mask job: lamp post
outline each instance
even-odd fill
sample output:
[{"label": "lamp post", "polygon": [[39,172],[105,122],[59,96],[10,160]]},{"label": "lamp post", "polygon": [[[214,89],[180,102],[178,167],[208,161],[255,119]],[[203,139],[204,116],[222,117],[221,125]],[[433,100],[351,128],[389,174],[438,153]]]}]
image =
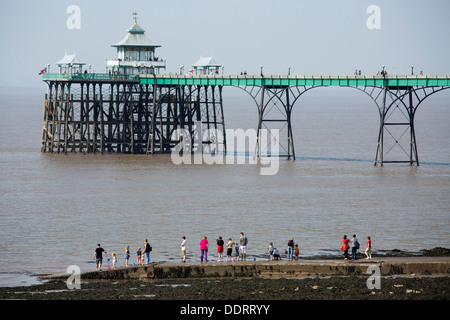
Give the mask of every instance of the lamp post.
[{"label": "lamp post", "polygon": [[262,77],[263,75],[263,67],[261,64],[260,71]]},{"label": "lamp post", "polygon": [[290,65],[288,68],[288,75],[290,75],[290,71],[291,67]]},{"label": "lamp post", "polygon": [[222,64],[222,77],[224,74],[224,66]]},{"label": "lamp post", "polygon": [[414,70],[414,66],[411,66],[411,75],[414,75],[414,71],[412,70]]},{"label": "lamp post", "polygon": [[47,66],[47,73],[50,73],[50,63],[48,63]]},{"label": "lamp post", "polygon": [[181,65],[180,68],[180,74],[181,76],[184,72],[184,65]]}]

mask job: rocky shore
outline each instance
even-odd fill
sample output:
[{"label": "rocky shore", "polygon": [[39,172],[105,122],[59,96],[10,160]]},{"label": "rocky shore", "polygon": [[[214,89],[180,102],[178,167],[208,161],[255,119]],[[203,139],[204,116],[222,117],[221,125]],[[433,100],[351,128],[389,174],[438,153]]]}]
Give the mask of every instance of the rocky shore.
[{"label": "rocky shore", "polygon": [[[393,316],[411,317],[426,310],[436,315],[446,311],[450,297],[450,276],[433,276],[383,277],[380,289],[367,289],[367,276],[346,276],[320,277],[297,279],[216,279],[147,281],[133,280],[123,280],[83,281],[80,289],[68,289],[65,281],[55,280],[38,286],[7,288],[0,288],[0,295],[2,310],[20,311],[21,316],[49,313],[76,316],[85,316],[91,310],[96,310],[104,315],[125,317],[135,313],[140,315],[147,312],[151,315],[163,315],[171,319],[181,319],[189,315],[192,319],[207,318],[217,319],[246,318],[278,319],[284,316],[289,317],[294,315],[319,314],[323,317],[333,317],[337,314],[357,314],[362,315],[373,314]],[[267,313],[251,313],[251,308],[263,307],[267,308]]]},{"label": "rocky shore", "polygon": [[[163,277],[163,275],[144,278],[131,278],[118,271],[122,276],[111,276],[112,272],[99,273],[93,272],[84,275],[79,289],[69,289],[67,285],[67,276],[54,279],[38,285],[19,287],[0,287],[0,300],[171,300],[203,300],[207,301],[228,300],[370,300],[450,300],[450,278],[447,270],[450,253],[450,249],[440,248],[429,250],[421,250],[419,257],[416,253],[412,256],[400,251],[390,252],[390,259],[399,260],[409,256],[410,261],[425,259],[431,263],[441,260],[445,268],[441,266],[438,273],[425,270],[417,271],[395,272],[389,271],[382,275],[380,288],[369,289],[367,284],[369,275],[352,266],[352,261],[345,265],[342,261],[337,261],[344,272],[340,270],[330,273],[296,275],[294,269],[296,262],[283,265],[277,262],[264,263],[272,272],[276,265],[281,269],[275,278],[274,273],[264,276],[253,277],[247,275],[235,276],[228,273],[228,277],[213,276],[203,273],[203,277],[196,277],[178,274]],[[313,260],[301,267],[302,270],[321,264],[319,260]],[[388,259],[374,256],[374,262]],[[355,262],[363,263],[369,261],[360,259]],[[216,268],[225,268],[223,263]],[[197,268],[199,264],[193,264],[192,268]],[[364,264],[361,268],[368,268]]]},{"label": "rocky shore", "polygon": [[[338,314],[349,315],[382,315],[392,317],[398,315],[404,317],[415,316],[426,309],[436,315],[445,310],[450,299],[450,258],[448,249],[438,248],[431,250],[425,250],[412,256],[400,251],[394,251],[382,257],[374,257],[373,262],[362,259],[347,261],[326,258],[318,260],[308,259],[301,261],[272,261],[225,263],[157,263],[144,266],[123,268],[115,270],[94,271],[81,274],[80,288],[68,288],[68,275],[50,277],[42,284],[30,286],[0,288],[0,307],[7,312],[11,310],[23,316],[47,313],[74,316],[85,316],[90,310],[97,311],[99,315],[110,316],[161,315],[170,319],[181,319],[187,316],[194,319],[204,318],[227,319],[239,317],[248,318],[278,319],[283,316],[319,315],[323,317],[334,317]],[[381,269],[378,285],[365,270],[370,266],[377,266]]]},{"label": "rocky shore", "polygon": [[382,278],[380,289],[369,289],[367,285],[367,276],[354,276],[315,277],[311,278],[291,279],[282,278],[278,279],[185,279],[149,281],[137,280],[114,280],[82,281],[80,290],[68,289],[66,281],[54,280],[37,286],[6,288],[0,288],[0,299],[53,300],[197,300],[292,300],[450,300],[450,276],[395,276]]}]

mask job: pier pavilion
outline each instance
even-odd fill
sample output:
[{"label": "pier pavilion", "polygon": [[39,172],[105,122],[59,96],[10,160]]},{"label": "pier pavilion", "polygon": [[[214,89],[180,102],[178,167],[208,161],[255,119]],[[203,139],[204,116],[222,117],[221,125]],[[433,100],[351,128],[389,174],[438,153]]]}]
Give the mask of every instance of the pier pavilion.
[{"label": "pier pavilion", "polygon": [[59,73],[79,73],[83,72],[82,68],[86,63],[79,61],[75,54],[70,54],[72,55],[65,54],[63,58],[56,63],[58,67]]},{"label": "pier pavilion", "polygon": [[162,59],[156,56],[156,48],[162,47],[161,45],[153,44],[145,34],[145,30],[137,23],[137,18],[135,18],[134,24],[128,29],[125,37],[119,42],[111,46],[117,48],[117,58],[113,59],[107,60],[107,67],[112,73],[129,75],[136,74],[149,74],[160,73],[160,70],[166,68],[166,62]]},{"label": "pier pavilion", "polygon": [[209,57],[200,57],[200,59],[193,64],[192,65],[192,66],[194,70],[193,74],[200,75],[212,75],[219,74],[221,68],[223,72],[223,66],[215,61],[212,56]]}]

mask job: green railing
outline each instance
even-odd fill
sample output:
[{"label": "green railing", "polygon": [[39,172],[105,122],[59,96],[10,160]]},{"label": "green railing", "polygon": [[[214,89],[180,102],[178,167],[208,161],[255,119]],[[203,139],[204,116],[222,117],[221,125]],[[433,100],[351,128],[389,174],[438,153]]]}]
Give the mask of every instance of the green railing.
[{"label": "green railing", "polygon": [[450,75],[389,75],[385,77],[377,75],[363,75],[359,76],[347,75],[334,76],[330,75],[319,75],[315,76],[299,75],[220,75],[158,75],[152,74],[130,75],[99,73],[76,73],[72,74],[62,73],[43,73],[43,80],[104,81],[140,81],[141,84],[174,85],[211,85],[234,86],[244,85],[247,86],[353,86],[390,86],[394,87],[401,86],[422,86],[426,87],[435,86],[450,86]]},{"label": "green railing", "polygon": [[43,80],[77,80],[90,81],[88,80],[97,81],[139,81],[139,75],[127,75],[119,74],[97,73],[72,73],[74,74],[66,73],[43,73]]},{"label": "green railing", "polygon": [[163,75],[140,75],[140,84],[146,84],[169,85],[197,85],[250,86],[336,86],[397,86],[450,86],[450,75],[389,75],[385,77],[376,75],[364,76],[340,75],[342,76],[320,75],[316,76],[298,75],[265,75],[263,76],[257,75]]}]

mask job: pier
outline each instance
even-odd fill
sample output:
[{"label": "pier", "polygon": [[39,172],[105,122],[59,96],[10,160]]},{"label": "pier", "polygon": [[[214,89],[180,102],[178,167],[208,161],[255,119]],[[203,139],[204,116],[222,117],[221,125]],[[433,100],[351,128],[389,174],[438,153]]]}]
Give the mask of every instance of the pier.
[{"label": "pier", "polygon": [[[414,117],[418,107],[428,97],[450,87],[450,75],[335,76],[275,75],[162,75],[155,74],[120,75],[80,73],[74,74],[46,73],[42,78],[49,85],[45,100],[41,152],[60,153],[74,152],[97,153],[109,152],[139,154],[169,153],[181,140],[173,138],[175,129],[185,129],[192,133],[195,121],[201,121],[203,130],[217,129],[220,134],[226,151],[226,143],[223,86],[232,86],[240,88],[248,93],[255,103],[255,110],[258,114],[258,138],[263,125],[270,129],[271,122],[281,122],[287,125],[287,136],[283,137],[285,154],[280,155],[295,160],[294,138],[292,132],[291,114],[295,104],[304,93],[314,88],[335,86],[353,88],[365,93],[372,99],[379,112],[379,128],[374,165],[394,162],[420,165],[414,127]],[[405,158],[386,162],[384,145],[387,130],[393,126],[402,126],[409,136],[409,146],[400,146],[405,152]],[[267,112],[275,103],[283,112],[274,117]],[[213,141],[203,140],[203,145],[210,145]]]},{"label": "pier", "polygon": [[[420,165],[414,125],[415,112],[426,98],[450,87],[450,75],[388,75],[384,70],[378,75],[264,75],[262,66],[260,75],[224,75],[222,66],[210,58],[201,58],[187,74],[169,74],[161,74],[166,66],[166,61],[156,56],[156,48],[161,46],[150,43],[135,17],[135,22],[121,41],[113,45],[117,51],[117,58],[107,60],[107,73],[93,73],[90,66],[83,71],[84,63],[77,60],[75,56],[66,56],[58,63],[59,73],[43,73],[43,81],[47,82],[48,90],[45,98],[41,148],[41,152],[60,153],[78,152],[85,153],[116,153],[145,154],[170,153],[183,139],[182,131],[190,133],[190,152],[216,152],[215,145],[221,144],[225,154],[227,149],[223,87],[228,86],[240,88],[249,94],[255,103],[255,111],[258,115],[255,155],[258,159],[265,154],[269,154],[261,142],[261,132],[263,128],[270,130],[279,124],[287,131],[280,136],[280,153],[275,155],[295,160],[296,156],[291,115],[296,102],[309,90],[322,87],[349,87],[361,91],[371,98],[379,112],[379,128],[374,161],[374,165],[389,163],[406,163]],[[201,142],[194,146],[194,130],[202,132],[216,132],[212,135],[202,135]],[[401,158],[386,159],[386,155],[395,147],[401,149]],[[407,145],[401,145],[400,139],[409,135]],[[387,139],[392,147],[386,148]],[[279,110],[275,116],[271,110]],[[398,134],[394,128],[402,128]],[[196,128],[200,122],[201,128]]]}]

